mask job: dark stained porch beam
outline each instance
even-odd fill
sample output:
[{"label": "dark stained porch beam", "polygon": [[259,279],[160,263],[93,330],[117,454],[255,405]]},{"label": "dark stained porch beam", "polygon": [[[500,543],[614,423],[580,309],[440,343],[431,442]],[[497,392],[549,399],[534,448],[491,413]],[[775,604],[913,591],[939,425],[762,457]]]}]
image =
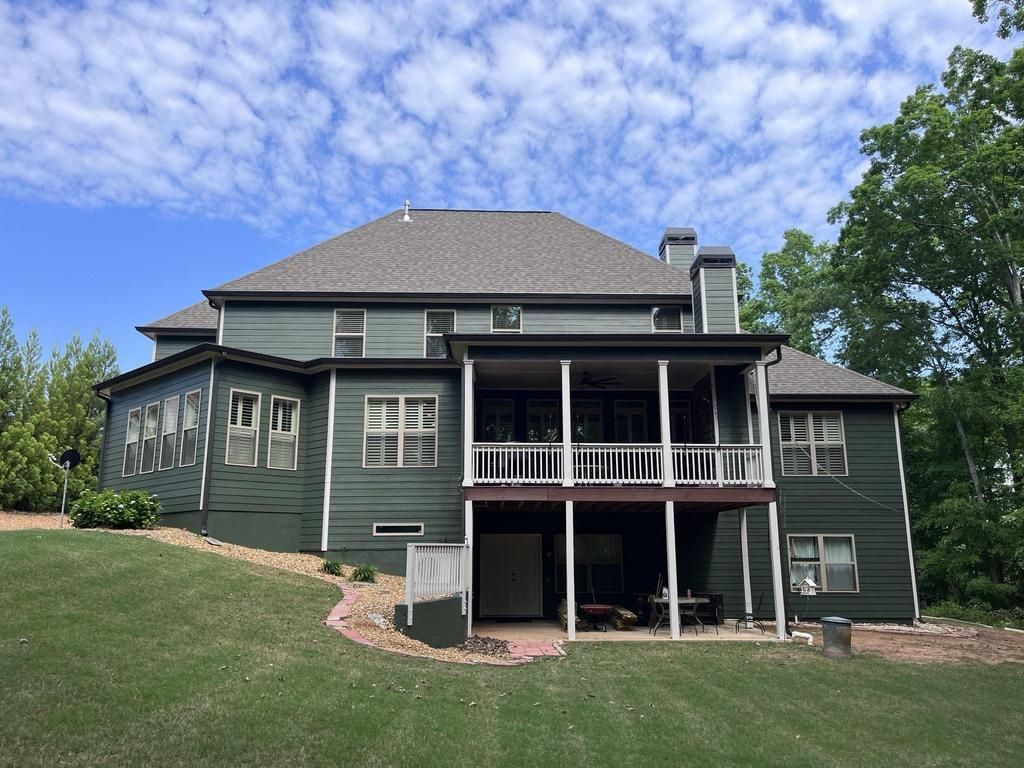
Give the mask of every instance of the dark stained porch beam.
[{"label": "dark stained porch beam", "polygon": [[638,487],[475,486],[463,488],[465,500],[492,501],[550,501],[554,502],[570,500],[580,502],[659,502],[672,501],[684,504],[709,504],[724,509],[765,504],[776,500],[776,490],[767,488]]}]

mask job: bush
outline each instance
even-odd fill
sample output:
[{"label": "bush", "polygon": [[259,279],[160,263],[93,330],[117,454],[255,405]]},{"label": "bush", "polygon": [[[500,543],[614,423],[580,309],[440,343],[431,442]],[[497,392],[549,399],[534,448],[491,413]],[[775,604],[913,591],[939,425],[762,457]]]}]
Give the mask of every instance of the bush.
[{"label": "bush", "polygon": [[341,577],[342,575],[342,563],[337,560],[331,560],[325,559],[320,568],[321,572],[329,575]]},{"label": "bush", "polygon": [[374,583],[378,569],[374,566],[370,564],[356,564],[352,571],[351,577],[353,581]]},{"label": "bush", "polygon": [[117,492],[107,490],[102,492],[84,492],[73,505],[68,518],[75,528],[148,529],[154,527],[159,518],[160,502],[156,497],[143,490],[132,490]]}]

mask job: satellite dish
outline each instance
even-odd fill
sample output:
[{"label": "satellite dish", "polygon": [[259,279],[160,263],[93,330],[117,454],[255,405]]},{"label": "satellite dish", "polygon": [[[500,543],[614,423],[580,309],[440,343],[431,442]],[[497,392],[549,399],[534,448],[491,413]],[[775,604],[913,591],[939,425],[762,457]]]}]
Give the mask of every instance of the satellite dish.
[{"label": "satellite dish", "polygon": [[73,449],[68,449],[61,454],[58,462],[61,467],[67,465],[68,469],[72,469],[78,465],[81,461],[80,453]]}]

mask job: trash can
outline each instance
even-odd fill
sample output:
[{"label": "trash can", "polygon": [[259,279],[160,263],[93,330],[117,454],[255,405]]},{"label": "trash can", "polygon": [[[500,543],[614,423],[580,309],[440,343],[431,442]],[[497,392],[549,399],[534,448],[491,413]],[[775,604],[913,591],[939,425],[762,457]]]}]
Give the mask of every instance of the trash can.
[{"label": "trash can", "polygon": [[840,659],[851,657],[851,646],[852,622],[845,618],[832,616],[834,617],[823,617],[821,621],[822,631],[823,651],[824,657]]}]

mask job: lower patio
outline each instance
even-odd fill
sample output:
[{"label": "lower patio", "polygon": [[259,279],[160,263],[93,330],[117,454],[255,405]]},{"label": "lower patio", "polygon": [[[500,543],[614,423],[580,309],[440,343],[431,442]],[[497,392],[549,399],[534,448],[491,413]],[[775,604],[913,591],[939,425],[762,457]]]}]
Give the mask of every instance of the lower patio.
[{"label": "lower patio", "polygon": [[[568,641],[568,636],[557,621],[541,619],[528,621],[502,622],[484,620],[474,622],[473,629],[475,635],[507,641],[511,644],[545,642]],[[718,626],[717,634],[713,625],[707,626],[704,631],[694,631],[695,625],[689,625],[680,634],[680,640],[693,642],[770,641],[775,642],[775,636],[768,631],[763,633],[755,628],[740,627],[738,632],[732,620]],[[661,627],[655,635],[648,626],[636,626],[630,631],[616,630],[609,626],[607,631],[595,630],[577,630],[576,642],[655,642],[671,640],[668,627]]]}]

